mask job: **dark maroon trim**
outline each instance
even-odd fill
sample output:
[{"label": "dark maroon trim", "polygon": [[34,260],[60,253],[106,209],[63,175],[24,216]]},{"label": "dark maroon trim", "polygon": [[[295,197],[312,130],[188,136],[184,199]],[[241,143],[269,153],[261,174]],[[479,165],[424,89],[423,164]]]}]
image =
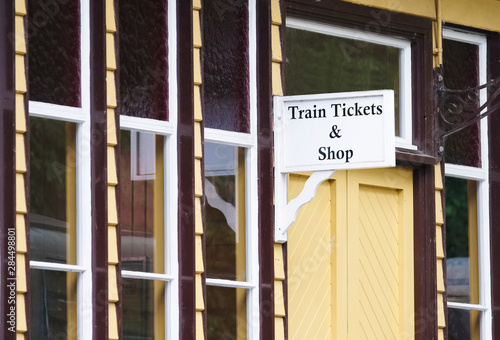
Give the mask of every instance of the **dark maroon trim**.
[{"label": "dark maroon trim", "polygon": [[106,81],[105,4],[104,0],[90,1],[90,87],[91,105],[90,109],[91,149],[91,219],[92,241],[92,287],[93,339],[107,339],[109,322],[108,317],[108,242],[107,199],[107,126],[106,116],[107,102]]},{"label": "dark maroon trim", "polygon": [[[0,177],[0,226],[1,230],[0,245],[0,282],[2,286],[0,296],[0,313],[1,317],[0,332],[2,339],[16,339],[15,326],[13,333],[8,329],[12,326],[6,322],[10,319],[7,315],[11,312],[11,306],[15,306],[15,280],[15,269],[13,278],[9,273],[9,264],[8,231],[16,227],[15,191],[16,193],[15,168],[15,103],[14,60],[15,56],[14,43],[8,39],[14,37],[14,20],[15,14],[13,0],[0,1]],[[15,263],[15,248],[12,254]],[[14,300],[9,299],[13,292]],[[8,285],[14,285],[12,291]],[[9,301],[14,303],[9,305]]]},{"label": "dark maroon trim", "polygon": [[186,340],[195,339],[196,331],[196,324],[195,315],[196,311],[195,300],[195,204],[194,179],[196,175],[194,167],[194,99],[193,86],[194,82],[193,69],[193,34],[192,1],[177,0],[177,50],[178,112],[178,139],[177,143],[178,159],[178,190],[179,194],[178,209],[179,285],[179,306],[180,328],[180,338]]},{"label": "dark maroon trim", "polygon": [[[488,119],[489,127],[489,174],[490,196],[490,223],[491,261],[491,276],[492,298],[492,315],[493,339],[500,337],[500,261],[497,260],[500,258],[500,248],[497,243],[500,239],[500,161],[500,109],[490,115]],[[488,36],[488,78],[493,79],[500,76],[500,33],[493,33]]]},{"label": "dark maroon trim", "polygon": [[438,334],[437,313],[437,286],[436,251],[436,228],[435,205],[435,183],[434,166],[425,166],[418,169],[414,170],[413,178],[414,202],[414,275],[415,339],[428,340],[437,339]]},{"label": "dark maroon trim", "polygon": [[266,0],[258,0],[256,4],[257,18],[257,102],[258,110],[257,125],[258,161],[259,225],[259,261],[260,269],[259,276],[260,310],[260,339],[273,339],[275,331],[274,324],[274,222],[273,195],[273,141],[272,104],[271,67],[272,58],[271,51],[271,17],[270,2]]}]

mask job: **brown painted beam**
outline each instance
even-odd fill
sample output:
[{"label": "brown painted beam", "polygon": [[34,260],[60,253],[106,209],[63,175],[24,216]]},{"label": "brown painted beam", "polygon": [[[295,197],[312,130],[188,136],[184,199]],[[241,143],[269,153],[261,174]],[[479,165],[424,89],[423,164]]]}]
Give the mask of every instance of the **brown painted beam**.
[{"label": "brown painted beam", "polygon": [[195,298],[195,204],[194,179],[195,177],[194,160],[194,92],[193,87],[194,83],[193,66],[193,10],[191,1],[177,0],[177,48],[178,112],[178,138],[177,142],[178,152],[178,190],[179,194],[178,207],[179,291],[180,339],[194,340],[196,336],[196,324],[195,315],[196,311]]}]

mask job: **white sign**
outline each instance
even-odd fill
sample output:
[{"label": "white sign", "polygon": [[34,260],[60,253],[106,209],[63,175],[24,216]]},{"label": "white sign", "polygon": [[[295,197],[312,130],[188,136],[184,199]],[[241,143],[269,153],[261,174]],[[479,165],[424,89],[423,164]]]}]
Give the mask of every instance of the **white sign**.
[{"label": "white sign", "polygon": [[274,97],[275,133],[276,156],[279,163],[277,167],[283,173],[307,171],[389,167],[395,166],[395,134],[394,111],[394,94],[393,90],[371,91],[278,97]]}]

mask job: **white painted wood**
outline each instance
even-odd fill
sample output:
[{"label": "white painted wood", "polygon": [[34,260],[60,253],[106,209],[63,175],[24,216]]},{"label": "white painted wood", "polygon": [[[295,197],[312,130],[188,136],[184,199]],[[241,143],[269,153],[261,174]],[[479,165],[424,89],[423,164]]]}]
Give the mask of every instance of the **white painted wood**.
[{"label": "white painted wood", "polygon": [[171,275],[153,273],[147,272],[143,272],[126,270],[122,270],[121,273],[123,278],[136,279],[140,279],[155,280],[168,282],[169,281],[173,281],[175,277]]},{"label": "white painted wood", "polygon": [[206,281],[207,285],[220,287],[233,288],[252,289],[256,287],[254,284],[248,282],[219,279],[207,278]]},{"label": "white painted wood", "polygon": [[45,270],[57,271],[72,272],[80,273],[85,271],[86,269],[85,267],[78,265],[73,265],[56,263],[37,261],[30,261],[30,268],[32,269]]}]

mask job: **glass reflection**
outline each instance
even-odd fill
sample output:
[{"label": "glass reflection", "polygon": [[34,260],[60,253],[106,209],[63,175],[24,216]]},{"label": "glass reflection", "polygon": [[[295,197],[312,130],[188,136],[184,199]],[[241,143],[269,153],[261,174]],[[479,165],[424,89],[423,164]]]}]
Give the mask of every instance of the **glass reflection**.
[{"label": "glass reflection", "polygon": [[286,58],[286,94],[291,95],[389,89],[394,89],[395,101],[395,123],[396,135],[400,136],[399,119],[399,87],[399,65],[400,49],[357,40],[344,38],[287,27],[286,32],[287,43]]},{"label": "glass reflection", "polygon": [[31,260],[71,264],[76,264],[76,170],[77,165],[75,140],[76,132],[76,125],[72,123],[40,118],[30,117],[30,254]]},{"label": "glass reflection", "polygon": [[446,177],[446,230],[447,282],[447,294],[449,302],[471,303],[475,304],[479,303],[478,249],[477,210],[477,192],[476,182],[452,177]]},{"label": "glass reflection", "polygon": [[164,273],[164,150],[164,137],[150,133],[122,130],[120,134],[121,149],[120,154],[120,193],[122,269],[146,272]]},{"label": "glass reflection", "polygon": [[247,291],[243,289],[225,288],[221,287],[207,286],[207,340],[232,339],[247,339],[246,304],[246,297]]},{"label": "glass reflection", "polygon": [[245,180],[244,149],[236,147],[211,143],[205,143],[205,179],[206,209],[206,269],[207,277],[242,281],[246,280],[246,245],[245,224]]},{"label": "glass reflection", "polygon": [[31,339],[37,340],[56,339],[60,340],[69,339],[76,339],[77,329],[76,306],[76,295],[77,273],[62,272],[32,269],[30,272],[30,280],[31,318],[30,329]]},{"label": "glass reflection", "polygon": [[128,279],[122,279],[122,285],[123,337],[124,340],[163,339],[165,335],[165,325],[164,304],[165,298],[164,294],[165,288],[165,282],[159,281]]}]

